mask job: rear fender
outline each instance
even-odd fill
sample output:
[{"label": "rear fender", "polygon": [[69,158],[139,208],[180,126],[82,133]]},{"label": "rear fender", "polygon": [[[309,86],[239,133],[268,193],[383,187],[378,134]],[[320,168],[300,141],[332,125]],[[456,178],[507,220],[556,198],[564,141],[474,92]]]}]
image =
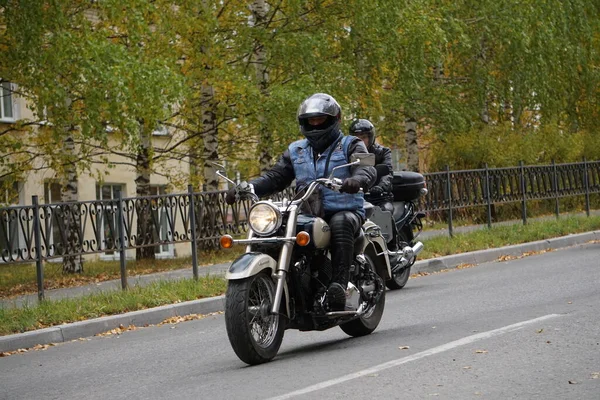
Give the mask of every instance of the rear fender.
[{"label": "rear fender", "polygon": [[[365,234],[368,238],[364,243],[363,252],[371,258],[375,264],[377,272],[383,279],[390,279],[392,275],[388,256],[384,254],[377,255],[387,250],[387,246],[382,236],[374,236],[372,237]],[[362,228],[367,231],[372,227],[376,227],[376,225],[370,221],[366,221]]]}]

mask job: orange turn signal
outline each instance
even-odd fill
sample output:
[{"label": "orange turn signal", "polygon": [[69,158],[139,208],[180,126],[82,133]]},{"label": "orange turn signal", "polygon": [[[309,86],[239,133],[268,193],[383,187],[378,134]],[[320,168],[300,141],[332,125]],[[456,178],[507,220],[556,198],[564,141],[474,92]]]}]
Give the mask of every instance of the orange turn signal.
[{"label": "orange turn signal", "polygon": [[302,231],[298,233],[296,237],[296,242],[298,245],[303,247],[304,246],[308,245],[310,242],[310,236],[307,232],[303,231]]},{"label": "orange turn signal", "polygon": [[233,240],[232,236],[228,235],[225,235],[220,238],[220,244],[221,248],[229,249],[230,248],[233,246]]}]

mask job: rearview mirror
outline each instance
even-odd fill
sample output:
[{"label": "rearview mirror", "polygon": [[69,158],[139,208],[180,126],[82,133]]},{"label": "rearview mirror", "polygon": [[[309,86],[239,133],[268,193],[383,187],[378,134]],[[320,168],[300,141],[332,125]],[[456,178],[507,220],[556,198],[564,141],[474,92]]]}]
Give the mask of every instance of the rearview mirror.
[{"label": "rearview mirror", "polygon": [[354,163],[357,161],[359,163],[354,165],[369,166],[374,166],[375,164],[375,154],[371,153],[356,153],[351,155],[351,162]]}]

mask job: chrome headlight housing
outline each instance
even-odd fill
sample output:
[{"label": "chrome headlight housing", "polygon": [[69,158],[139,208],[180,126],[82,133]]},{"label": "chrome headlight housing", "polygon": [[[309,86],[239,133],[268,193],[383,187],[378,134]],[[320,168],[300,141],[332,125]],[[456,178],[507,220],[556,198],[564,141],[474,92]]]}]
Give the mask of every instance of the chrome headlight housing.
[{"label": "chrome headlight housing", "polygon": [[265,201],[261,201],[254,204],[251,209],[248,216],[248,222],[250,227],[254,233],[260,236],[268,236],[278,230],[282,223],[282,216],[280,211],[276,206],[269,202]]}]

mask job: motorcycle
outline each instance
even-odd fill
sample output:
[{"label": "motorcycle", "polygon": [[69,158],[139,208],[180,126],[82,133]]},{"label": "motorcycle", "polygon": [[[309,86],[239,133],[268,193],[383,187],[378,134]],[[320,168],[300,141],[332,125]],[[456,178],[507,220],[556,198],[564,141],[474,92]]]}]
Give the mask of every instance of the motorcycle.
[{"label": "motorcycle", "polygon": [[[244,362],[251,365],[260,364],[272,360],[278,352],[286,329],[296,329],[301,331],[324,330],[338,326],[347,334],[354,337],[368,335],[376,329],[382,317],[385,305],[385,282],[392,277],[389,252],[381,228],[368,217],[355,241],[353,261],[346,293],[346,310],[332,311],[327,300],[326,291],[332,276],[330,244],[330,228],[324,219],[300,211],[302,207],[319,187],[339,191],[343,182],[334,176],[337,169],[358,165],[374,165],[373,154],[353,155],[349,163],[335,167],[328,178],[319,178],[309,184],[306,189],[290,199],[260,201],[246,182],[236,186],[236,199],[250,198],[253,202],[247,218],[249,227],[246,239],[235,239],[229,235],[222,236],[219,241],[222,248],[230,248],[235,244],[246,245],[246,252],[233,261],[225,276],[228,281],[225,304],[225,319],[228,338],[235,353]],[[406,246],[394,254],[407,263],[422,245],[417,243],[414,247]],[[219,170],[217,174],[235,185]],[[371,206],[367,208],[367,216],[375,208]]]},{"label": "motorcycle", "polygon": [[[402,259],[408,256],[392,257],[391,278],[386,281],[386,287],[393,290],[402,289],[406,284],[409,278],[412,265],[416,262],[417,255],[422,249],[422,244],[414,242],[423,229],[422,220],[426,214],[418,210],[417,200],[428,193],[423,175],[408,171],[394,172],[392,181],[393,207],[393,213],[375,206],[370,220],[379,226],[388,246],[395,240],[395,248],[400,249],[407,247],[417,248],[412,254],[408,254],[409,259]],[[387,168],[383,168],[381,174],[387,174]]]}]

